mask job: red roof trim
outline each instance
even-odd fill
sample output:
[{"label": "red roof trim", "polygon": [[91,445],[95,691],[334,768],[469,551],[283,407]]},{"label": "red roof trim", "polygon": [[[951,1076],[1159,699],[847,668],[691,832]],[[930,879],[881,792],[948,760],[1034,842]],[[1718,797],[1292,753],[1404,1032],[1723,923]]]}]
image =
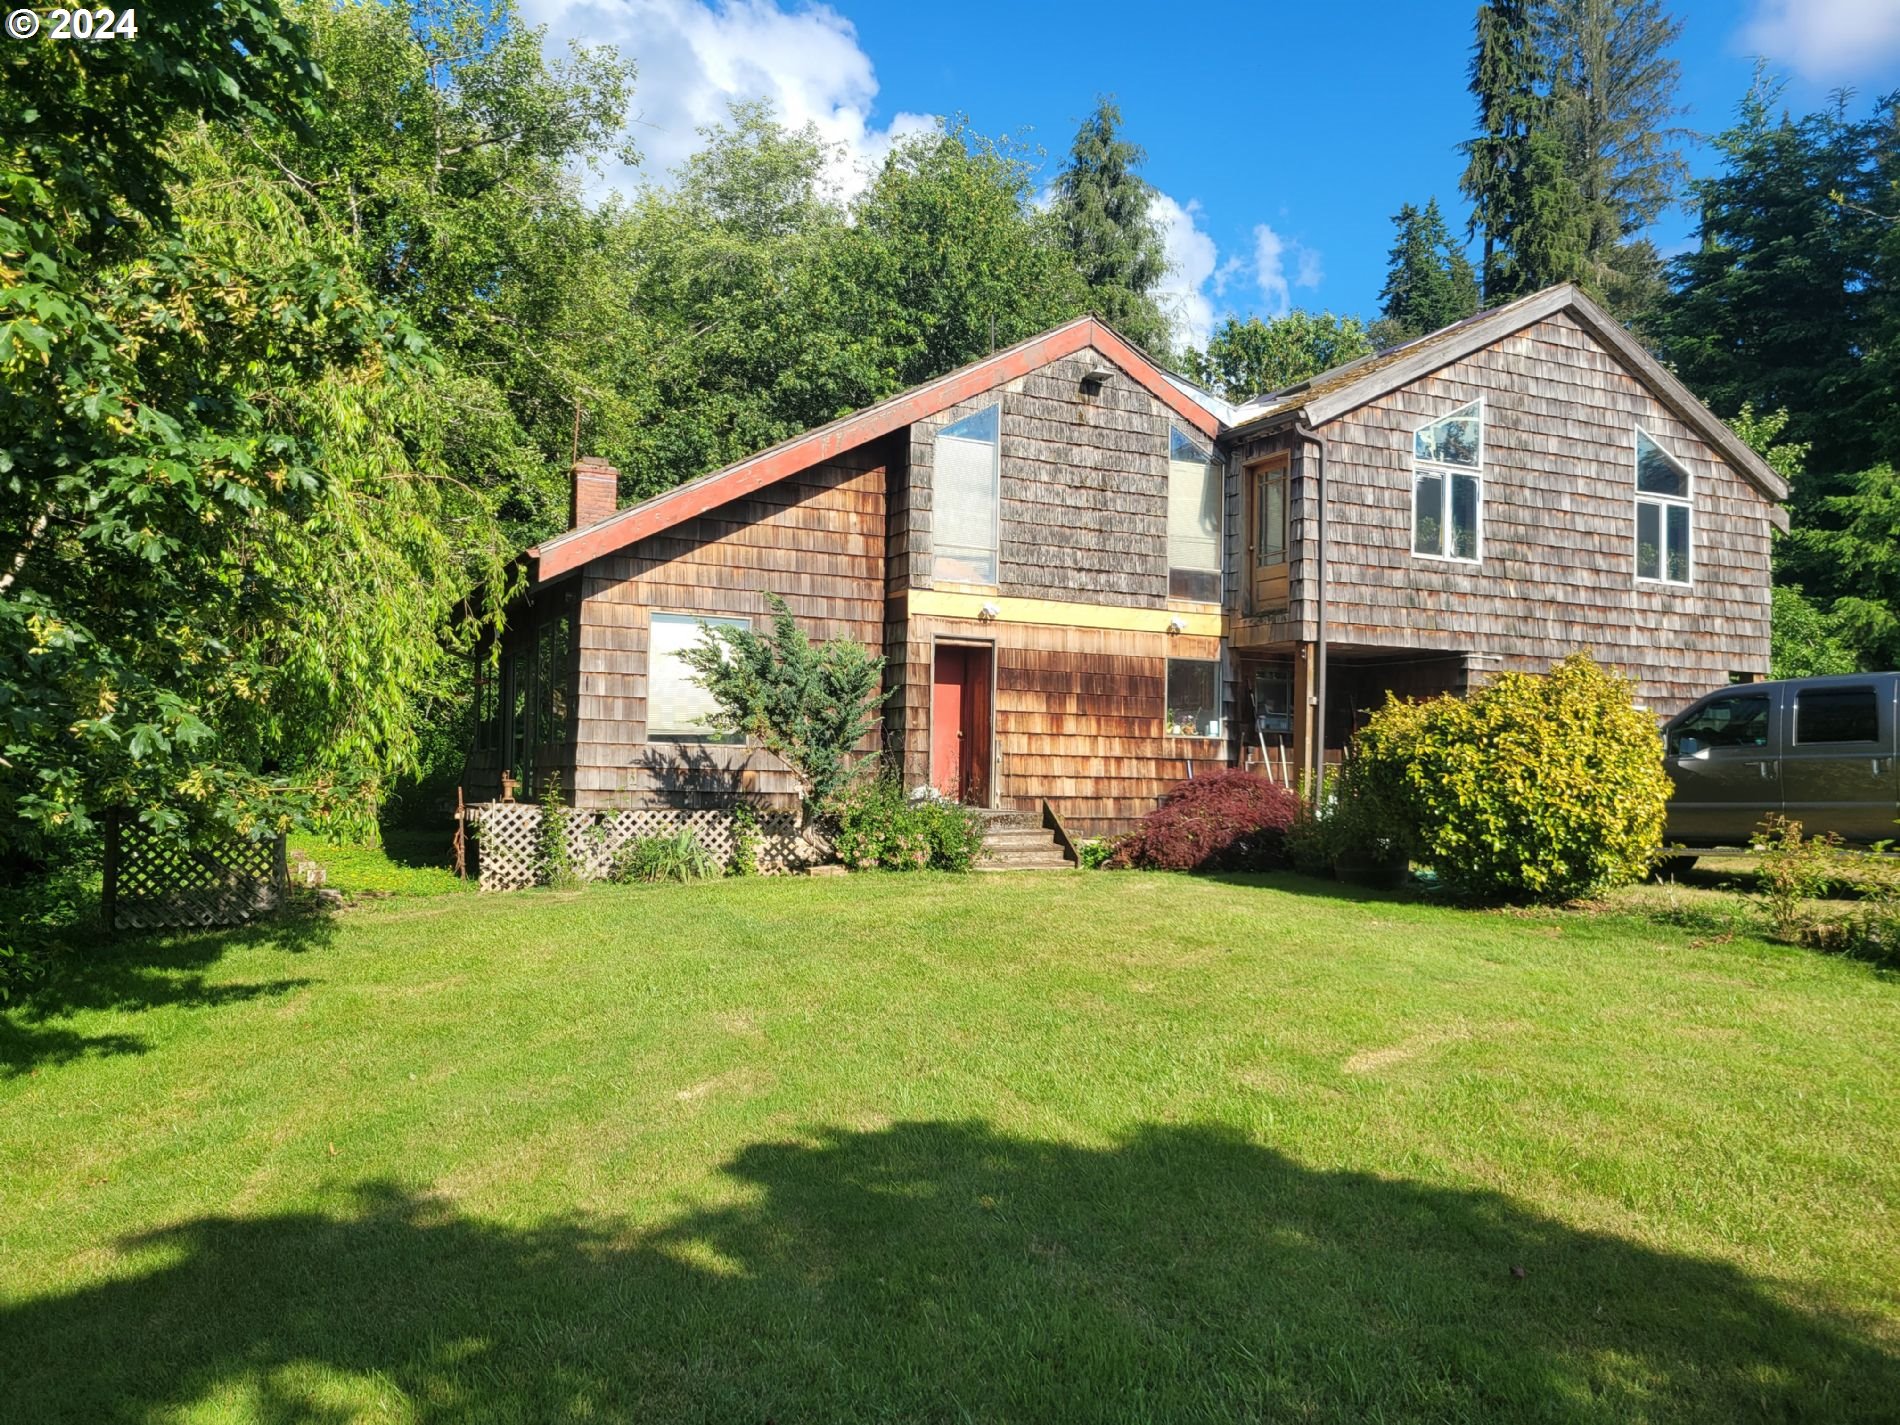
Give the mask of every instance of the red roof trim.
[{"label": "red roof trim", "polygon": [[596,558],[600,558],[987,391],[1087,347],[1094,346],[1184,420],[1210,438],[1218,434],[1218,420],[1170,383],[1140,351],[1094,318],[1086,316],[913,389],[624,510],[590,526],[562,534],[529,549],[536,583],[543,583]]}]

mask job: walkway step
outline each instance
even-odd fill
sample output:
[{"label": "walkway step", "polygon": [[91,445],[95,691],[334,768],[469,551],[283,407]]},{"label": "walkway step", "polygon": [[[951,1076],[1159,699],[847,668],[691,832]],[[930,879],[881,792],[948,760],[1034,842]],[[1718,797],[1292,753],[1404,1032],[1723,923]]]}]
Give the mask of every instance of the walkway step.
[{"label": "walkway step", "polygon": [[974,863],[974,869],[995,872],[1026,870],[1066,870],[1074,868],[1052,830],[1043,825],[1040,814],[1035,812],[986,810],[979,813],[984,831],[982,846]]}]

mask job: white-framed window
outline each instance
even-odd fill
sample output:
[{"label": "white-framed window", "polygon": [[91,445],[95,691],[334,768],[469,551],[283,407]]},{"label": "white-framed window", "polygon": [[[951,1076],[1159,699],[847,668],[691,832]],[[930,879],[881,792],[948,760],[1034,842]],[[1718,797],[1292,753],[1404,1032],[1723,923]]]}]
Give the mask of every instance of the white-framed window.
[{"label": "white-framed window", "polygon": [[938,581],[995,585],[998,580],[1000,449],[1000,403],[992,404],[938,430],[934,445],[933,514],[933,578]]},{"label": "white-framed window", "polygon": [[716,743],[740,743],[743,739],[737,735],[716,733],[709,723],[717,707],[710,693],[693,680],[694,674],[682,656],[686,650],[699,644],[702,626],[752,627],[750,619],[655,612],[650,614],[647,662],[648,687],[647,710],[647,733],[648,741]]},{"label": "white-framed window", "polygon": [[1688,470],[1640,426],[1635,427],[1636,474],[1635,529],[1636,580],[1685,586],[1692,583],[1692,484]]},{"label": "white-framed window", "polygon": [[1207,446],[1177,426],[1170,429],[1168,499],[1169,597],[1217,604],[1221,598],[1221,562],[1223,483],[1224,466]]},{"label": "white-framed window", "polygon": [[1473,563],[1480,562],[1483,494],[1483,401],[1478,399],[1414,430],[1414,466],[1412,516],[1412,551],[1418,556]]},{"label": "white-framed window", "polygon": [[1165,730],[1167,736],[1218,738],[1223,735],[1222,722],[1220,662],[1215,660],[1169,658],[1167,662]]}]

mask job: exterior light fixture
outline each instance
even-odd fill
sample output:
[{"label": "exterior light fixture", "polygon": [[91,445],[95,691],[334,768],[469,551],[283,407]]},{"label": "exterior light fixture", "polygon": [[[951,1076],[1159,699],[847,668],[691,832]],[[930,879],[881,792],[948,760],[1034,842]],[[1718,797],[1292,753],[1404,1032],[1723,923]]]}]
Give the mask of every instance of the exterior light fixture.
[{"label": "exterior light fixture", "polygon": [[1177,615],[1170,618],[1166,630],[1169,635],[1178,635],[1184,633],[1186,629],[1186,622],[1181,616]]},{"label": "exterior light fixture", "polygon": [[985,602],[979,610],[978,617],[984,621],[992,621],[1000,617],[1000,607],[994,602]]}]

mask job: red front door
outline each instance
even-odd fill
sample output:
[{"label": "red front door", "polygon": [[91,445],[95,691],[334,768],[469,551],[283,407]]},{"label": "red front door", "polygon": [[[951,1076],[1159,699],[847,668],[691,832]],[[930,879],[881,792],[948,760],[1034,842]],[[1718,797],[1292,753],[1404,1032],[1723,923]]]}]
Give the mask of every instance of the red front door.
[{"label": "red front door", "polygon": [[940,645],[935,650],[931,726],[931,784],[946,797],[972,805],[989,804],[989,753],[990,649],[983,647]]}]

